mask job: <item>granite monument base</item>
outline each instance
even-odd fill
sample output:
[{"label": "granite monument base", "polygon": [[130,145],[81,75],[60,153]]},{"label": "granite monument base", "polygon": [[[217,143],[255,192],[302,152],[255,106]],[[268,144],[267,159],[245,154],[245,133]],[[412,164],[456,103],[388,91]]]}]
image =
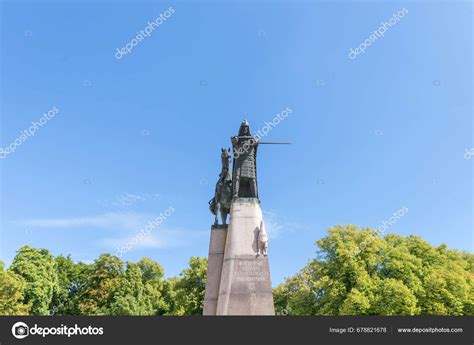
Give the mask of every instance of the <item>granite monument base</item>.
[{"label": "granite monument base", "polygon": [[217,305],[216,315],[275,315],[274,308],[268,257],[258,254],[258,233],[263,219],[261,210],[257,198],[247,200],[237,200],[232,202],[222,267]]},{"label": "granite monument base", "polygon": [[207,274],[205,292],[205,297],[203,315],[216,315],[217,304],[221,275],[227,232],[228,228],[227,225],[215,225],[211,227],[211,233],[209,249]]}]

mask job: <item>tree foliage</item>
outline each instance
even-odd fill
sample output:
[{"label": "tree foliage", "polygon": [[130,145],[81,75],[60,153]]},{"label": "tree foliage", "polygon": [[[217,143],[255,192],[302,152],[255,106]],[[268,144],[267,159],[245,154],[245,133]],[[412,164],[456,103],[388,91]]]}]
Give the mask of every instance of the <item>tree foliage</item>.
[{"label": "tree foliage", "polygon": [[175,301],[173,312],[174,315],[202,315],[203,309],[207,270],[207,258],[191,257],[189,264],[189,268],[183,270],[179,279],[172,281],[172,287],[175,293],[173,297]]},{"label": "tree foliage", "polygon": [[138,263],[128,262],[124,263],[120,258],[107,254],[103,254],[91,264],[75,263],[70,257],[61,255],[54,257],[45,249],[37,249],[25,246],[19,250],[9,269],[4,271],[4,264],[0,261],[0,315],[198,315],[202,314],[206,276],[207,259],[195,257],[191,258],[188,268],[184,269],[179,276],[165,279],[163,267],[158,263],[148,258],[141,259]]},{"label": "tree foliage", "polygon": [[4,270],[4,263],[0,261],[0,315],[28,315],[31,305],[24,304],[24,294],[26,283],[22,277],[13,272]]},{"label": "tree foliage", "polygon": [[124,279],[125,272],[123,263],[120,258],[107,254],[102,254],[87,270],[87,276],[83,287],[79,293],[78,309],[81,315],[113,315],[110,308],[115,299],[114,296]]},{"label": "tree foliage", "polygon": [[296,275],[288,279],[274,290],[276,310],[295,315],[472,315],[474,311],[473,255],[447,249],[445,245],[435,247],[416,236],[403,237],[391,233],[382,238],[379,232],[371,229],[359,229],[355,225],[331,227],[327,236],[317,242],[318,250],[316,258],[312,260]]},{"label": "tree foliage", "polygon": [[[327,236],[317,241],[317,255],[299,272],[274,289],[274,300],[277,314],[304,315],[474,315],[474,254],[448,249],[446,245],[435,247],[416,236],[404,237],[392,234],[382,237],[378,231],[349,225],[330,228]],[[0,261],[0,315],[202,315],[207,271],[207,258],[191,257],[188,266],[178,276],[165,278],[163,267],[157,262],[145,257],[136,263],[123,261],[118,257],[103,253],[91,264],[73,261],[70,256],[61,255],[54,257],[45,249],[37,249],[26,246],[19,249],[9,269],[5,270],[4,265]]]},{"label": "tree foliage", "polygon": [[31,314],[36,315],[49,315],[51,312],[49,308],[54,294],[59,288],[55,266],[55,262],[53,256],[45,249],[37,249],[25,246],[18,250],[9,270],[23,278],[26,284],[23,294],[25,304],[31,304]]},{"label": "tree foliage", "polygon": [[56,272],[58,280],[59,289],[56,290],[51,301],[50,309],[54,315],[79,315],[80,313],[78,307],[80,295],[86,283],[90,268],[85,263],[74,263],[70,256],[67,257],[60,255],[55,258],[56,268]]}]

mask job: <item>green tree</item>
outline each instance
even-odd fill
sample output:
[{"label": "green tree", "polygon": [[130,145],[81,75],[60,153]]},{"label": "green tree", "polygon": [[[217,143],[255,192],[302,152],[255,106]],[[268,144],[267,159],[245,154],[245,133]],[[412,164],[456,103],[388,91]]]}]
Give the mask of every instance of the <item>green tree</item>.
[{"label": "green tree", "polygon": [[86,278],[84,285],[79,293],[78,310],[81,315],[112,315],[110,307],[114,301],[114,295],[117,289],[123,281],[124,275],[124,266],[122,261],[118,257],[107,254],[102,254],[94,263],[85,270]]},{"label": "green tree", "polygon": [[55,267],[58,280],[58,284],[59,288],[55,291],[51,302],[50,309],[55,315],[76,315],[80,314],[79,307],[79,302],[80,295],[86,285],[88,273],[91,269],[87,265],[81,262],[77,263],[74,263],[70,256],[59,255],[55,259]]},{"label": "green tree", "polygon": [[35,315],[50,315],[49,307],[51,303],[55,291],[59,288],[55,268],[55,262],[53,256],[45,249],[36,249],[28,246],[24,246],[17,251],[17,253],[9,270],[23,278],[26,283],[24,291],[24,304],[31,304],[30,314]]},{"label": "green tree", "polygon": [[113,301],[109,309],[111,315],[154,315],[153,305],[150,297],[145,289],[142,279],[142,272],[139,265],[127,261],[125,275],[122,279],[120,284],[116,286],[113,296]]},{"label": "green tree", "polygon": [[151,304],[155,315],[162,315],[168,313],[170,310],[170,305],[165,296],[167,293],[167,287],[163,279],[164,275],[164,269],[160,264],[146,257],[137,262],[142,272],[142,283],[143,283],[146,295],[151,299]]},{"label": "green tree", "polygon": [[176,285],[181,278],[175,277],[171,277],[163,281],[163,297],[166,306],[166,310],[163,310],[163,315],[169,315],[173,316],[184,315],[184,307],[179,307],[180,302],[177,299],[177,294]]},{"label": "green tree", "polygon": [[164,271],[162,267],[156,262],[148,258],[143,258],[137,263],[127,262],[125,274],[113,293],[113,301],[109,310],[111,315],[159,315],[164,314],[169,311],[169,306],[164,296],[164,280],[163,282]]},{"label": "green tree", "polygon": [[25,304],[23,303],[24,299],[24,294],[26,283],[22,277],[13,272],[4,270],[4,263],[0,261],[0,315],[28,315],[31,305]]},{"label": "green tree", "polygon": [[183,270],[178,279],[173,279],[169,281],[168,289],[170,288],[175,291],[173,293],[174,303],[172,313],[174,315],[202,315],[203,309],[205,290],[207,267],[207,258],[191,257],[189,264],[189,268]]},{"label": "green tree", "polygon": [[368,228],[363,229],[350,225],[330,228],[327,236],[317,242],[318,250],[316,258],[312,260],[296,275],[288,279],[274,290],[275,303],[277,312],[282,310],[295,315],[472,315],[474,302],[473,260],[474,255],[447,249],[445,245],[435,247],[416,236],[404,237],[392,234],[381,237],[379,232]]}]

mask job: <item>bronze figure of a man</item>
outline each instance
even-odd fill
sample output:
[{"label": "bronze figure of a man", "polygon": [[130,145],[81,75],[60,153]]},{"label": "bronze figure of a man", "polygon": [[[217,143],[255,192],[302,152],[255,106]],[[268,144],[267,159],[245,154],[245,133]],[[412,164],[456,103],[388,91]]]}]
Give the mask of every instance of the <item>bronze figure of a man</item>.
[{"label": "bronze figure of a man", "polygon": [[248,120],[244,120],[240,127],[238,136],[235,136],[231,138],[234,156],[233,173],[233,198],[258,198],[257,181],[256,154],[259,142],[257,138],[251,135]]}]

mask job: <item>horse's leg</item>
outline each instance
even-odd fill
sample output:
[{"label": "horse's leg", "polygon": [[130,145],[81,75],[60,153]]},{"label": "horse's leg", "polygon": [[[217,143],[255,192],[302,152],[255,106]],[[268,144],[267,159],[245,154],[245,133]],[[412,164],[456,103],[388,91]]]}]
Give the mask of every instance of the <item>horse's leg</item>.
[{"label": "horse's leg", "polygon": [[223,212],[222,211],[221,203],[219,202],[217,202],[216,215],[216,225],[218,225],[218,217],[219,213]]},{"label": "horse's leg", "polygon": [[217,226],[218,224],[218,212],[216,199],[214,197],[213,211],[213,215],[214,213],[215,219],[214,226]]},{"label": "horse's leg", "polygon": [[220,188],[219,181],[216,185],[215,190],[215,194],[214,198],[215,202],[215,220],[214,225],[217,226],[218,224],[218,220],[219,206]]},{"label": "horse's leg", "polygon": [[221,214],[222,224],[225,225],[226,225],[227,213],[227,208],[223,207],[225,208],[221,208]]}]

